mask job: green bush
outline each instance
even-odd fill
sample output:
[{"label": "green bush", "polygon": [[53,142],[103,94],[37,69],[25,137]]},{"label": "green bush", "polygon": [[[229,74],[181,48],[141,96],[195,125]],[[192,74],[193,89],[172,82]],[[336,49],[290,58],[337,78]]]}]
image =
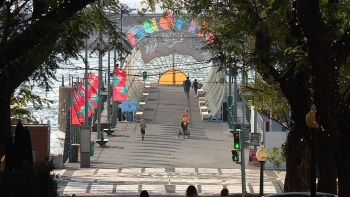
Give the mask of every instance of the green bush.
[{"label": "green bush", "polygon": [[36,162],[33,167],[26,165],[23,167],[21,172],[9,172],[5,171],[0,173],[0,190],[1,196],[12,197],[58,197],[58,186],[55,180],[55,174],[51,173],[54,168],[53,162],[47,160],[44,162]]}]

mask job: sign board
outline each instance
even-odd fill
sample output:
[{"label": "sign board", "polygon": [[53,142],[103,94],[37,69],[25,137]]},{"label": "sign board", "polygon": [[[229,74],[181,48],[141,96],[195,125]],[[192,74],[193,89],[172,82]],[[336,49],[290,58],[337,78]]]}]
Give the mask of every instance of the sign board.
[{"label": "sign board", "polygon": [[259,165],[259,161],[257,159],[256,154],[257,150],[251,149],[250,148],[249,157],[249,163],[248,161],[249,165]]},{"label": "sign board", "polygon": [[261,134],[259,133],[250,133],[250,145],[253,146],[260,146],[261,142],[260,144],[261,138]]}]

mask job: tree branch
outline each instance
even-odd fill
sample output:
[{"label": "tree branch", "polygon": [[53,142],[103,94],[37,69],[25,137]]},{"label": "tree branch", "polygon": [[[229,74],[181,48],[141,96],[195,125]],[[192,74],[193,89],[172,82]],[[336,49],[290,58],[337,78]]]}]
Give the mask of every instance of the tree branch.
[{"label": "tree branch", "polygon": [[333,56],[335,61],[334,62],[335,65],[338,66],[338,69],[345,64],[342,64],[346,61],[350,54],[350,27],[348,27],[345,32],[336,43],[332,46],[332,50],[331,52]]},{"label": "tree branch", "polygon": [[61,3],[59,3],[57,7],[50,10],[45,14],[41,17],[34,21],[30,28],[23,31],[16,39],[12,39],[7,42],[2,48],[4,51],[8,51],[7,57],[1,66],[7,66],[11,64],[17,57],[25,56],[26,53],[36,46],[37,43],[40,43],[40,40],[50,32],[55,24],[59,25],[63,23],[67,20],[71,18],[74,14],[81,10],[87,5],[95,0],[88,0],[72,1],[66,0]]}]

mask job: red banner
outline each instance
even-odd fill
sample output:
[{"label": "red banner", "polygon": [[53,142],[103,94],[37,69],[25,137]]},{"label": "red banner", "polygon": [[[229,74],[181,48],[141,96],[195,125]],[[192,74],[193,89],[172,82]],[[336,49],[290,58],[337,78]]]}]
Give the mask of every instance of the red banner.
[{"label": "red banner", "polygon": [[81,124],[78,118],[74,107],[73,106],[72,104],[71,109],[71,115],[70,113],[71,117],[71,125],[81,125]]},{"label": "red banner", "polygon": [[96,93],[98,89],[99,85],[98,76],[92,73],[90,73],[88,77],[88,83],[90,88],[89,87],[89,92],[90,94],[90,89],[91,89],[92,92]]},{"label": "red banner", "polygon": [[113,101],[123,101],[128,100],[126,92],[126,88],[125,86],[123,87],[115,86],[113,89]]},{"label": "red banner", "polygon": [[[98,99],[96,102],[96,92],[94,92],[93,88],[89,87],[91,88],[88,88],[88,100],[89,104],[88,102],[89,108],[89,116],[90,118],[91,114],[94,114],[94,109],[96,109],[98,104]],[[78,87],[80,92],[83,94],[81,95],[84,106],[85,106],[85,87],[83,83],[79,83]]]},{"label": "red banner", "polygon": [[128,100],[127,96],[126,85],[125,87],[126,81],[126,73],[125,71],[118,68],[117,67],[114,71],[113,82],[113,101],[123,101]]}]

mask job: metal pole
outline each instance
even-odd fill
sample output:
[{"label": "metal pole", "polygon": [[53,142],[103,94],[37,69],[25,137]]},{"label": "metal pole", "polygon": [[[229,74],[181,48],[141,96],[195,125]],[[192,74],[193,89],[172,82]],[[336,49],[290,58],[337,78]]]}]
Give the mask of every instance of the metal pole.
[{"label": "metal pole", "polygon": [[245,197],[246,191],[246,180],[245,165],[245,161],[244,144],[244,131],[242,130],[240,130],[240,135],[241,151],[241,171],[242,187],[242,197]]},{"label": "metal pole", "polygon": [[98,90],[98,104],[97,121],[97,139],[101,139],[101,104],[102,106],[101,100],[102,82],[102,52],[101,54],[102,46],[102,33],[100,29],[99,34],[99,40],[98,45],[99,53],[99,57],[98,64],[99,62],[98,71],[99,82],[98,85],[99,85]]},{"label": "metal pole", "polygon": [[108,79],[107,84],[107,120],[110,126],[110,113],[111,115],[110,108],[110,97],[111,99],[110,91],[111,93],[110,88],[110,49],[108,52],[108,61],[107,74],[108,72],[107,81]]},{"label": "metal pole", "polygon": [[263,182],[264,184],[263,177],[264,165],[265,161],[259,161],[260,165],[260,195],[258,196],[262,197],[264,195],[263,192],[264,194],[263,189]]},{"label": "metal pole", "polygon": [[317,129],[313,128],[310,128],[311,132],[311,186],[311,197],[316,197],[316,160],[315,149],[316,133]]},{"label": "metal pole", "polygon": [[[229,76],[228,85],[229,85],[228,90],[228,95],[232,95],[232,87],[231,80],[232,78],[231,71],[228,72]],[[227,68],[226,60],[224,64],[225,64],[225,72]],[[231,107],[230,105],[229,107]],[[226,97],[226,94],[225,95]]]},{"label": "metal pole", "polygon": [[175,71],[174,58],[174,52],[172,55],[172,64],[173,78],[173,84],[177,84],[175,82]]},{"label": "metal pole", "polygon": [[234,122],[237,122],[237,100],[238,96],[237,81],[237,75],[234,75],[234,100],[233,98],[234,102],[233,100],[234,104]]},{"label": "metal pole", "polygon": [[85,84],[84,83],[85,89],[85,109],[84,126],[88,126],[89,125],[88,116],[88,106],[89,108],[88,101],[88,79],[87,81],[88,75],[88,53],[87,49],[88,45],[88,41],[86,38],[85,55]]},{"label": "metal pole", "polygon": [[[122,32],[123,26],[123,13],[124,11],[122,7],[121,9],[121,17],[120,22],[121,20],[120,24],[121,28],[120,26],[120,38],[121,38],[120,42],[123,43],[122,35],[123,31]],[[120,66],[121,70],[123,68],[122,55],[122,50],[120,50],[119,57],[120,62]],[[123,44],[122,45],[123,47]]]}]

